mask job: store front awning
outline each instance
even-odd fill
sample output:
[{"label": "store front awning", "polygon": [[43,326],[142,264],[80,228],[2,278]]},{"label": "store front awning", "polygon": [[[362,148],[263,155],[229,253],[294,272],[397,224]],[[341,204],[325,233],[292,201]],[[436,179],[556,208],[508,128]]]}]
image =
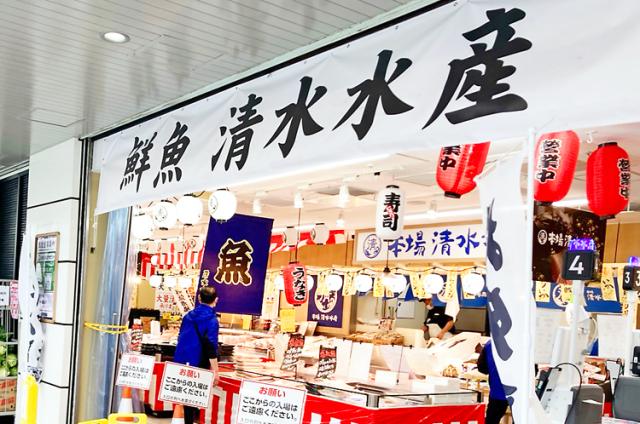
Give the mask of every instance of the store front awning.
[{"label": "store front awning", "polygon": [[95,167],[101,171],[98,211],[102,212],[178,194],[240,184],[351,162],[364,161],[394,153],[457,144],[525,136],[530,127],[542,132],[640,121],[640,114],[635,105],[640,82],[637,78],[640,61],[634,53],[640,39],[640,30],[632,23],[640,14],[640,4],[631,0],[605,4],[596,0],[559,2],[548,0],[535,2],[515,1],[466,1],[451,3],[253,79],[124,130],[99,139]]}]

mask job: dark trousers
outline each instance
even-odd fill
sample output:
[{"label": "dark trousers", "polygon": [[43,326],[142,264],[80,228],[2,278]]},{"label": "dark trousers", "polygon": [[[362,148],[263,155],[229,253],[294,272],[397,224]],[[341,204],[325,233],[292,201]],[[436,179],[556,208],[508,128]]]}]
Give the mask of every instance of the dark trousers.
[{"label": "dark trousers", "polygon": [[509,407],[508,401],[504,400],[499,400],[490,398],[487,406],[486,413],[485,424],[499,424],[500,420],[505,415],[508,405]]},{"label": "dark trousers", "polygon": [[190,407],[188,406],[184,406],[184,408],[185,424],[193,424],[195,419],[200,417],[199,416],[200,410],[197,408]]}]

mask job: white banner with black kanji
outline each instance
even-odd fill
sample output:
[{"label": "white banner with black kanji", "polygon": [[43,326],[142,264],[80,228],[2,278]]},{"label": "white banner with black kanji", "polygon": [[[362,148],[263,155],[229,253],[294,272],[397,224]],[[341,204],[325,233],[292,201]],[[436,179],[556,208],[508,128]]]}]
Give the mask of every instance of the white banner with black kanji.
[{"label": "white banner with black kanji", "polygon": [[[533,353],[534,349],[532,337],[535,326],[535,304],[532,295],[532,276],[526,256],[530,251],[526,247],[529,242],[527,224],[520,183],[523,155],[519,154],[499,162],[494,168],[477,180],[486,231],[486,277],[487,301],[493,356],[505,393],[511,406],[514,422],[543,424],[550,422],[544,414],[540,402],[533,391],[534,373]],[[525,318],[528,309],[530,321]]]},{"label": "white banner with black kanji", "polygon": [[122,207],[184,193],[230,186],[356,160],[369,160],[382,155],[439,146],[525,136],[531,126],[539,131],[573,129],[640,120],[637,95],[640,90],[640,58],[636,52],[640,41],[640,2],[633,0],[607,2],[600,0],[460,0],[231,88],[98,141],[94,166],[102,172],[97,211],[104,212]]}]

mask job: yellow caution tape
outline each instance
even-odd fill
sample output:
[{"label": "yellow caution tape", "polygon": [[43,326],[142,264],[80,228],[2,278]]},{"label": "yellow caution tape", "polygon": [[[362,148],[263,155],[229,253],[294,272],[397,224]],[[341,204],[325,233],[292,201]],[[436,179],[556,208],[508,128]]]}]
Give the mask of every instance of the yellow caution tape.
[{"label": "yellow caution tape", "polygon": [[123,334],[129,331],[127,326],[119,325],[107,324],[93,323],[85,322],[84,325],[85,327],[101,333],[112,334],[116,335]]}]

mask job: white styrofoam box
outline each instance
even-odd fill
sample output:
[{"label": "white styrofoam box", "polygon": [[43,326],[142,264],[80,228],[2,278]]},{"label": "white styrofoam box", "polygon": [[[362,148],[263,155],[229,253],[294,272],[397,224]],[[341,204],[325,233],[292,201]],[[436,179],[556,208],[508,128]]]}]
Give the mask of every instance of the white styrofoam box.
[{"label": "white styrofoam box", "polygon": [[44,384],[39,384],[38,407],[38,423],[65,423],[67,420],[67,404],[69,392],[68,389],[63,389]]},{"label": "white styrofoam box", "polygon": [[69,385],[70,364],[72,337],[72,327],[57,324],[43,323],[43,328],[45,335],[45,345],[43,353],[43,380],[55,385],[65,387]]},{"label": "white styrofoam box", "polygon": [[79,197],[79,193],[81,174],[81,142],[74,138],[30,156],[29,169],[28,206],[38,205],[69,197]]},{"label": "white styrofoam box", "polygon": [[73,324],[73,310],[74,294],[76,271],[76,263],[58,263],[58,270],[55,303],[55,321],[60,323]]},{"label": "white styrofoam box", "polygon": [[27,231],[29,235],[30,251],[33,256],[34,250],[35,236],[39,234],[55,232],[60,232],[60,242],[58,260],[76,260],[78,224],[78,214],[79,202],[75,200],[69,200],[64,202],[39,207],[27,210]]},{"label": "white styrofoam box", "polygon": [[398,373],[393,371],[377,370],[375,374],[375,384],[385,387],[392,387],[398,385]]}]

